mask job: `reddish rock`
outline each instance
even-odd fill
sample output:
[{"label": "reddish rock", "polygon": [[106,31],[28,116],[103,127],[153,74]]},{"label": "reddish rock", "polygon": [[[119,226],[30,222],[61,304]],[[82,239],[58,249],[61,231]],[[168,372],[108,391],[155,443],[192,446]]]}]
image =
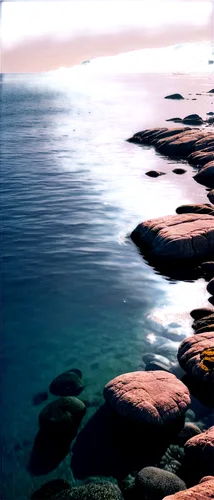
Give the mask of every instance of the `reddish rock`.
[{"label": "reddish rock", "polygon": [[191,438],[186,442],[184,446],[186,461],[186,463],[190,465],[194,472],[194,476],[200,479],[205,476],[210,475],[214,475],[214,426],[209,429]]},{"label": "reddish rock", "polygon": [[181,134],[168,138],[164,139],[160,139],[156,144],[156,148],[162,153],[172,157],[176,156],[185,157],[191,153],[196,142],[200,139],[204,137],[204,134],[205,133],[193,130],[186,131]]},{"label": "reddish rock", "polygon": [[185,385],[172,374],[164,371],[140,371],[123,374],[110,381],[104,388],[104,396],[107,402],[117,413],[134,421],[153,425],[157,427],[162,427],[171,423],[183,416],[190,401],[189,391]]},{"label": "reddish rock", "polygon": [[182,215],[167,216],[146,221],[138,225],[135,230],[131,233],[131,237],[135,244],[141,248],[147,248],[152,256],[161,258],[180,259],[187,259],[196,258],[200,259],[208,257],[214,254],[214,216],[205,214],[180,214]]},{"label": "reddish rock", "polygon": [[206,476],[202,478],[199,483],[200,484],[209,480],[213,480],[214,478],[213,476]]},{"label": "reddish rock", "polygon": [[207,500],[214,499],[214,479],[213,479],[200,484],[198,484],[195,486],[186,490],[179,492],[169,496],[164,497],[163,500]]},{"label": "reddish rock", "polygon": [[208,332],[191,336],[183,341],[180,345],[177,356],[181,367],[190,375],[193,377],[209,384],[214,384],[214,372],[212,368],[210,369],[204,365],[204,356],[205,350],[212,350],[214,347],[214,332]]}]

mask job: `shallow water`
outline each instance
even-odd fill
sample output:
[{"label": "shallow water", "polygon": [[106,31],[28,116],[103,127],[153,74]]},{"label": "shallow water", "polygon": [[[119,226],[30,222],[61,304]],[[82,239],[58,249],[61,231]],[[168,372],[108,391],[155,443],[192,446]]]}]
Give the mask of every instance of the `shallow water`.
[{"label": "shallow water", "polygon": [[[66,81],[49,75],[9,75],[2,78],[2,177],[1,182],[2,218],[2,291],[3,328],[1,358],[2,392],[2,499],[7,500],[28,498],[31,490],[52,477],[72,477],[69,467],[69,456],[52,474],[33,479],[27,471],[27,463],[38,424],[38,415],[42,407],[33,407],[32,399],[37,392],[46,390],[55,376],[67,369],[74,367],[82,370],[86,388],[80,397],[90,402],[88,417],[102,404],[103,385],[116,375],[145,367],[141,357],[147,352],[160,353],[175,362],[177,344],[165,338],[169,323],[179,323],[178,332],[191,335],[190,309],[207,304],[206,282],[171,282],[153,271],[142,258],[127,236],[138,223],[145,219],[174,213],[177,206],[184,203],[207,203],[206,190],[192,179],[194,169],[188,165],[185,176],[177,176],[171,172],[176,163],[157,155],[153,149],[139,147],[124,141],[138,130],[153,126],[166,126],[165,120],[173,116],[184,116],[195,111],[203,116],[212,109],[210,95],[199,96],[196,101],[166,101],[163,96],[172,92],[189,93],[204,92],[212,87],[211,79],[203,77],[149,75],[77,81],[70,76]],[[145,176],[145,172],[155,168],[168,174],[154,180]]]}]

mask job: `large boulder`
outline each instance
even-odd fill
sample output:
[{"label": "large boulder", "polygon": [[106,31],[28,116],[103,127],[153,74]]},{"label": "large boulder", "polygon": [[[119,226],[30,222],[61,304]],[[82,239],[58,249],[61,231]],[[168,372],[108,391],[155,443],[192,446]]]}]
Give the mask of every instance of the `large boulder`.
[{"label": "large boulder", "polygon": [[207,332],[195,335],[194,335],[184,340],[181,344],[178,350],[178,360],[183,370],[193,377],[199,380],[209,384],[214,384],[214,370],[213,372],[214,363],[212,360],[212,351],[214,347],[214,332]]},{"label": "large boulder", "polygon": [[181,260],[179,259],[189,259],[194,258],[199,260],[214,254],[214,217],[206,214],[182,214],[163,217],[146,221],[138,225],[135,230],[131,233],[131,237],[135,244],[143,250],[148,250],[153,257]]},{"label": "large boulder", "polygon": [[186,466],[191,469],[195,479],[197,481],[203,477],[209,475],[214,475],[214,426],[209,429],[189,439],[184,445]]},{"label": "large boulder", "polygon": [[214,325],[214,311],[212,311],[204,317],[200,319],[194,321],[192,325],[192,328],[196,331],[197,331],[201,328],[206,327],[212,325]]},{"label": "large boulder", "polygon": [[190,400],[189,392],[185,385],[172,374],[164,371],[138,371],[136,372],[123,374],[110,381],[104,388],[104,396],[107,403],[120,415],[128,418],[133,421],[152,425],[156,427],[163,427],[169,425],[182,417],[185,413],[189,404]]},{"label": "large boulder", "polygon": [[205,165],[211,162],[211,166],[213,163],[214,157],[213,146],[211,151],[209,151],[205,150],[192,152],[192,153],[188,155],[187,159],[190,164],[202,167],[207,166]]},{"label": "large boulder", "polygon": [[165,99],[182,100],[185,98],[180,94],[178,93],[175,93],[170,95],[165,96]]},{"label": "large boulder", "polygon": [[139,471],[136,477],[136,487],[138,491],[141,498],[145,498],[148,500],[161,500],[165,495],[169,495],[186,489],[186,484],[176,475],[172,473],[162,469],[155,467],[149,466],[151,467],[146,467]]},{"label": "large boulder", "polygon": [[41,429],[48,432],[63,433],[61,434],[67,433],[72,435],[75,434],[78,427],[82,419],[86,412],[86,409],[84,403],[78,399],[74,397],[62,397],[46,405],[41,412],[39,416],[39,424]]},{"label": "large boulder", "polygon": [[194,150],[194,146],[196,142],[204,136],[203,132],[198,131],[194,129],[189,130],[185,131],[172,137],[167,137],[163,139],[159,139],[156,143],[156,148],[163,154],[165,154],[171,157],[177,156],[186,158]]},{"label": "large boulder", "polygon": [[60,500],[122,500],[122,494],[118,486],[112,483],[108,482],[98,482],[96,483],[94,482],[86,484],[80,486],[72,487],[70,490],[62,492],[58,498]]},{"label": "large boulder", "polygon": [[190,313],[191,317],[196,321],[206,317],[213,313],[214,313],[214,311],[213,309],[204,307],[205,308],[200,308],[192,310]]},{"label": "large boulder", "polygon": [[81,372],[76,370],[71,369],[61,374],[54,379],[50,385],[49,389],[51,393],[57,396],[75,396],[79,395],[82,390],[84,389],[84,385],[81,376],[80,377]]},{"label": "large boulder", "polygon": [[[214,161],[211,161],[202,168],[194,177],[194,178],[197,182],[210,188],[214,188]],[[213,160],[214,158],[214,153],[213,155]]]},{"label": "large boulder", "polygon": [[212,481],[212,479],[204,482],[186,490],[181,492],[176,493],[172,495],[164,497],[163,500],[207,500],[214,499],[214,478]]},{"label": "large boulder", "polygon": [[132,142],[138,144],[143,144],[147,145],[154,144],[160,139],[174,137],[172,136],[177,136],[182,133],[191,129],[188,127],[178,128],[174,128],[170,129],[166,128],[157,128],[147,129],[143,131],[137,133],[132,137],[128,139],[128,142]]},{"label": "large boulder", "polygon": [[176,212],[177,214],[192,213],[196,213],[213,215],[214,217],[214,208],[211,204],[207,203],[208,204],[194,204],[182,205],[178,207],[177,206]]}]

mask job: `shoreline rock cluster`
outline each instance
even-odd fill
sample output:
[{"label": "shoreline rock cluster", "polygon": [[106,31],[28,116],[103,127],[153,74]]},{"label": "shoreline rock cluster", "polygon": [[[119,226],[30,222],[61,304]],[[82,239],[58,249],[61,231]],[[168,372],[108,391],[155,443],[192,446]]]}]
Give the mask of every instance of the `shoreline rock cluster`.
[{"label": "shoreline rock cluster", "polygon": [[[39,416],[40,430],[35,442],[33,455],[37,463],[47,459],[47,447],[52,452],[58,446],[61,460],[69,451],[71,441],[77,436],[72,451],[71,468],[76,479],[87,479],[84,483],[72,486],[66,481],[58,479],[48,482],[31,495],[32,500],[105,500],[205,500],[214,499],[214,425],[202,430],[196,425],[187,421],[186,416],[195,397],[209,407],[214,407],[214,309],[207,307],[191,311],[193,335],[181,340],[177,354],[178,362],[184,373],[180,380],[172,371],[172,363],[166,364],[149,358],[144,370],[119,375],[105,385],[103,392],[105,403],[78,433],[78,429],[86,410],[84,403],[75,397],[84,389],[81,372],[75,369],[67,371],[54,379],[49,388],[51,393],[59,398],[45,406]],[[169,276],[173,276],[173,268],[177,269],[180,279],[184,279],[186,269],[194,268],[195,276],[208,280],[207,291],[211,294],[210,302],[214,305],[214,218],[213,191],[208,194],[210,203],[177,207],[176,214],[142,222],[132,231],[131,238],[150,263],[161,267],[164,261],[169,269]],[[214,133],[188,127],[171,129],[165,128],[149,129],[134,135],[129,141],[141,145],[153,145],[160,153],[175,159],[184,159],[201,169],[194,177],[200,183],[213,190],[214,186]],[[162,172],[146,172],[151,177],[158,177]],[[177,94],[165,98],[184,99]],[[42,392],[41,402],[48,398]],[[42,432],[42,454],[40,448]]]}]

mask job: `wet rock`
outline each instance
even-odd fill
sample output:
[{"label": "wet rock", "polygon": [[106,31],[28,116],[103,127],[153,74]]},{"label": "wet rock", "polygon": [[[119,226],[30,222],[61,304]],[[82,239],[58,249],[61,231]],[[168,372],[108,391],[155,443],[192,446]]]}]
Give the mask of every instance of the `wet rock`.
[{"label": "wet rock", "polygon": [[165,99],[169,99],[178,100],[184,99],[184,98],[181,94],[177,93],[173,94],[165,96]]},{"label": "wet rock", "polygon": [[209,475],[214,475],[214,426],[204,432],[203,432],[198,435],[194,436],[186,442],[184,447],[185,453],[186,468],[190,469],[192,470],[188,470],[188,474],[193,478],[192,481],[197,482],[203,477]]},{"label": "wet rock", "polygon": [[211,148],[211,150],[213,150],[214,144],[214,135],[212,132],[208,132],[210,133],[207,133],[195,143],[193,149],[194,152],[198,151],[201,152],[205,150],[206,152],[207,150],[207,148]]},{"label": "wet rock", "polygon": [[68,370],[60,375],[54,379],[50,385],[49,389],[51,393],[57,396],[76,396],[80,394],[80,393],[84,388],[84,386],[82,380],[79,375],[72,370]]},{"label": "wet rock", "polygon": [[214,93],[214,89],[212,89],[207,92],[209,93]]},{"label": "wet rock", "polygon": [[214,498],[214,480],[210,480],[187,489],[187,490],[180,492],[174,494],[169,496],[164,497],[163,500],[209,500]]},{"label": "wet rock", "polygon": [[201,431],[199,427],[193,423],[187,422],[181,432],[179,434],[177,440],[176,440],[179,445],[180,446],[184,446],[185,443],[190,439],[195,436],[196,436],[201,433]]},{"label": "wet rock", "polygon": [[190,164],[206,168],[208,163],[212,162],[210,166],[213,166],[214,155],[213,151],[207,151],[203,150],[201,151],[195,151],[188,155],[187,159]]},{"label": "wet rock", "polygon": [[86,412],[86,409],[84,403],[78,399],[74,397],[62,397],[48,404],[41,412],[39,416],[39,424],[41,429],[49,432],[64,433],[68,434],[75,435],[78,427],[82,419]]},{"label": "wet rock", "polygon": [[170,372],[170,370],[168,366],[160,362],[156,361],[150,361],[145,367],[145,371],[152,371],[161,370],[165,371]]},{"label": "wet rock", "polygon": [[192,129],[183,132],[172,137],[167,137],[163,139],[158,140],[155,145],[156,145],[157,150],[166,155],[172,157],[176,156],[177,157],[185,158],[193,152],[195,143],[200,139],[204,137],[204,133],[198,131],[194,129]]},{"label": "wet rock", "polygon": [[207,289],[208,293],[211,293],[209,294],[214,295],[214,278],[212,278],[209,282],[207,286]]},{"label": "wet rock", "polygon": [[[194,176],[194,179],[199,183],[206,186],[207,187],[214,188],[214,160],[206,165]],[[214,159],[214,155],[213,153],[213,157]]]},{"label": "wet rock", "polygon": [[33,493],[31,497],[31,500],[53,500],[56,498],[61,498],[58,495],[63,492],[66,491],[70,490],[70,485],[66,480],[60,479],[55,479],[46,483]]},{"label": "wet rock", "polygon": [[179,136],[180,134],[189,130],[189,127],[185,127],[181,128],[175,128],[171,129],[165,128],[157,128],[147,129],[141,132],[139,132],[132,137],[128,139],[128,142],[132,142],[138,144],[150,145],[155,144],[159,139],[163,139],[166,137],[169,139],[175,136]]},{"label": "wet rock", "polygon": [[142,356],[142,360],[143,360],[145,364],[147,364],[151,362],[158,362],[163,364],[168,367],[169,370],[172,366],[172,363],[165,357],[157,354],[151,353],[146,353]]},{"label": "wet rock", "polygon": [[167,372],[159,371],[151,372],[134,372],[121,375],[109,382],[104,389],[104,396],[108,404],[121,416],[127,417],[133,421],[144,423],[148,423],[154,426],[161,427],[170,423],[173,424],[183,416],[190,401],[189,396],[189,392],[185,386],[172,374]]},{"label": "wet rock", "polygon": [[197,331],[201,328],[203,327],[207,327],[214,324],[214,311],[211,311],[211,313],[204,317],[200,319],[194,321],[192,325],[192,328]]},{"label": "wet rock", "polygon": [[181,344],[178,350],[178,360],[182,368],[190,375],[194,378],[200,380],[204,383],[211,384],[212,387],[214,383],[214,374],[213,370],[206,368],[203,363],[203,354],[204,350],[214,348],[214,337],[213,332],[208,332],[194,335],[184,340]]},{"label": "wet rock", "polygon": [[213,332],[214,335],[214,322],[212,322],[212,323],[206,326],[202,326],[198,328],[194,331],[195,336],[196,335],[207,332]]},{"label": "wet rock", "polygon": [[146,221],[138,225],[135,230],[131,233],[131,238],[137,246],[148,251],[151,256],[155,256],[161,258],[173,259],[177,260],[182,259],[203,259],[214,254],[214,218],[206,214],[180,214],[182,215],[168,216]]},{"label": "wet rock", "polygon": [[176,174],[181,175],[187,172],[186,171],[186,170],[182,168],[176,168],[173,170],[171,171]]},{"label": "wet rock", "polygon": [[60,496],[60,500],[122,500],[122,494],[118,486],[114,484],[109,482],[105,482],[101,483],[102,482],[94,483],[90,483],[79,486],[73,487],[68,491],[70,492],[65,492]]},{"label": "wet rock", "polygon": [[170,121],[177,123],[181,123],[182,121],[182,119],[178,117],[175,117],[173,118],[165,120],[168,122],[172,122]]},{"label": "wet rock", "polygon": [[191,125],[199,125],[203,124],[203,119],[197,114],[192,114],[187,116],[183,119],[183,123]]},{"label": "wet rock", "polygon": [[176,209],[176,213],[179,214],[192,213],[209,214],[214,216],[214,206],[213,208],[211,204],[191,204],[187,205],[184,205],[180,206]]},{"label": "wet rock", "polygon": [[207,194],[209,200],[213,205],[214,203],[214,189],[212,190]]},{"label": "wet rock", "polygon": [[202,262],[198,269],[201,275],[210,281],[214,276],[214,262],[212,261]]},{"label": "wet rock", "polygon": [[136,486],[140,494],[148,500],[162,500],[164,496],[185,490],[186,486],[184,482],[179,477],[172,473],[165,470],[154,467],[147,467],[138,472],[136,479]]},{"label": "wet rock", "polygon": [[149,171],[144,174],[147,175],[147,176],[155,178],[161,176],[161,175],[165,175],[165,173],[163,172],[157,171],[151,170],[153,171]]},{"label": "wet rock", "polygon": [[37,406],[41,404],[48,399],[48,395],[47,391],[42,391],[44,392],[40,392],[35,395],[34,396],[32,401],[34,406]]},{"label": "wet rock", "polygon": [[191,317],[196,321],[208,316],[214,312],[213,309],[209,308],[197,308],[199,309],[195,309],[190,312]]}]

